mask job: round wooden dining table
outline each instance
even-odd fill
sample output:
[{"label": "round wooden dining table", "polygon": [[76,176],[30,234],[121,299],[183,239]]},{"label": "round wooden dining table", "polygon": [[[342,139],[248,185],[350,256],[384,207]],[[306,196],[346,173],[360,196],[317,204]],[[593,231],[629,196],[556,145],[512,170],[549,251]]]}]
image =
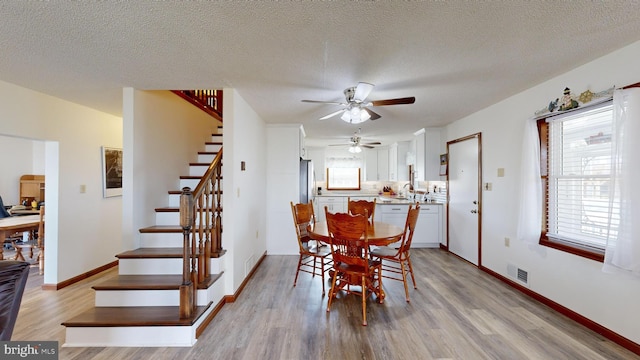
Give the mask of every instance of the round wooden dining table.
[{"label": "round wooden dining table", "polygon": [[[374,222],[369,224],[367,231],[368,244],[375,246],[385,246],[400,240],[405,229],[392,224],[381,222]],[[329,234],[326,220],[324,221],[310,224],[307,229],[309,236],[312,240],[320,241],[329,244]]]},{"label": "round wooden dining table", "polygon": [[[373,222],[368,225],[367,232],[368,245],[379,246],[385,246],[401,240],[404,229],[392,224],[381,222]],[[330,242],[328,229],[326,220],[323,222],[316,222],[309,225],[307,229],[310,239],[324,243],[329,244]],[[379,303],[383,303],[386,296],[384,290],[379,286],[371,290],[376,294]],[[358,284],[358,280],[348,279],[344,282],[345,278],[341,276],[342,280],[336,283],[338,290],[348,284]],[[381,278],[378,278],[378,284],[381,284]]]}]

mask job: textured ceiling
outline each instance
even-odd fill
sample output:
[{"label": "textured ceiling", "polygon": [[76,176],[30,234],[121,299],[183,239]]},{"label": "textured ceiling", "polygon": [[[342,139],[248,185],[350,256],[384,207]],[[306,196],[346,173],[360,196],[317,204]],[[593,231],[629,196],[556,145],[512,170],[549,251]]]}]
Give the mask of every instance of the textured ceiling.
[{"label": "textured ceiling", "polygon": [[[365,139],[384,141],[406,138],[422,127],[442,126],[573,68],[640,39],[640,5],[635,1],[357,1],[248,2],[242,1],[36,1],[8,1],[0,2],[0,79],[117,115],[121,114],[123,87],[153,90],[233,87],[269,123],[303,123],[310,143],[346,141],[359,126]],[[337,117],[322,122],[316,119],[338,109],[335,105],[301,103],[302,99],[344,101],[342,91],[360,81],[376,84],[368,100],[415,96],[415,104],[373,108],[383,117],[357,126],[345,123]]]}]

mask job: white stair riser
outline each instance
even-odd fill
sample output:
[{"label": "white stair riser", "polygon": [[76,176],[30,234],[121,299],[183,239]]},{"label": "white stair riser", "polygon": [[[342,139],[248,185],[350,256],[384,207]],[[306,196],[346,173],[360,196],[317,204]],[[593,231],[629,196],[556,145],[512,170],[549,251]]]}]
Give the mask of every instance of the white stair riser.
[{"label": "white stair riser", "polygon": [[[168,206],[171,207],[179,207],[180,205],[180,194],[169,194],[168,199]],[[221,197],[221,201],[222,203],[222,198],[224,197]],[[222,181],[221,184],[222,186]]]},{"label": "white stair riser", "polygon": [[149,327],[66,327],[66,333],[64,347],[191,347],[196,343],[195,330],[198,328],[194,326],[151,326]]},{"label": "white stair riser", "polygon": [[222,145],[220,144],[206,144],[205,146],[205,150],[203,151],[210,152],[218,152],[222,147]]},{"label": "white stair riser", "polygon": [[182,259],[178,258],[161,259],[161,258],[152,259],[146,258],[141,259],[137,258],[133,259],[128,258],[124,259],[119,259],[119,275],[157,275],[178,274],[182,274]]},{"label": "white stair riser", "polygon": [[[174,290],[96,290],[95,299],[95,307],[128,307],[151,306],[179,306],[180,294],[179,288]],[[216,303],[221,300],[224,295],[223,290],[223,279],[219,279],[209,289],[197,289],[197,306],[205,306],[211,302]]]},{"label": "white stair riser", "polygon": [[200,181],[200,179],[180,179],[179,184],[179,189],[183,189],[184,187],[188,187],[192,190],[194,190]]},{"label": "white stair riser", "polygon": [[[180,215],[178,211],[172,212],[156,212],[155,216],[156,220],[155,219],[156,225],[161,225],[176,226],[180,224]],[[196,222],[198,222],[200,218],[199,214],[196,214]]]},{"label": "white stair riser", "polygon": [[202,177],[208,168],[208,166],[200,165],[191,165],[189,168],[189,176],[197,176]]},{"label": "white stair riser", "polygon": [[[119,275],[161,275],[182,274],[182,267],[183,263],[181,258],[150,259],[146,258],[140,259],[141,258],[128,259],[119,259]],[[210,272],[214,274],[220,273],[224,272],[225,264],[223,260],[224,256],[220,258],[214,258],[210,259]]]},{"label": "white stair riser", "polygon": [[178,247],[182,247],[183,243],[183,235],[180,233],[140,233],[140,247],[145,248],[155,248]]}]

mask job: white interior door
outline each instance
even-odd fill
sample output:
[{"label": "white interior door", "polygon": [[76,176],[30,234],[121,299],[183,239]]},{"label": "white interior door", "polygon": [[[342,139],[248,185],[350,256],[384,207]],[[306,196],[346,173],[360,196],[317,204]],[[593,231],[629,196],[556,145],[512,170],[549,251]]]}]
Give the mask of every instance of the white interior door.
[{"label": "white interior door", "polygon": [[476,265],[479,265],[480,255],[480,234],[479,230],[480,222],[480,197],[481,171],[479,159],[480,149],[480,133],[447,143],[449,159],[448,164],[449,168],[448,175],[448,194],[449,198],[448,211],[448,225],[449,251]]}]

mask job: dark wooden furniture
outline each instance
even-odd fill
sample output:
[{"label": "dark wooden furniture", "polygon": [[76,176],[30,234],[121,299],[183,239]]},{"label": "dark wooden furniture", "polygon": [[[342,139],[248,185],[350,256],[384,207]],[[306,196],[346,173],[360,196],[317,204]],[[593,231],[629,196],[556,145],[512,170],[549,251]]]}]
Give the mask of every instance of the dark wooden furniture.
[{"label": "dark wooden furniture", "polygon": [[376,204],[376,198],[372,201],[362,200],[352,200],[348,196],[348,203],[347,207],[348,213],[355,215],[359,214],[363,215],[368,214],[368,218],[370,222],[373,222],[375,212]]},{"label": "dark wooden furniture", "polygon": [[0,262],[0,341],[10,341],[15,325],[21,302],[29,272],[29,264],[25,262],[7,260]]},{"label": "dark wooden furniture", "polygon": [[[410,300],[407,282],[407,268],[411,276],[415,290],[417,287],[410,257],[410,248],[418,217],[420,213],[420,207],[418,203],[415,208],[410,204],[400,246],[396,248],[387,246],[379,247],[372,250],[370,254],[375,259],[382,260],[382,276],[390,279],[402,281],[404,284],[406,300],[408,303]],[[399,279],[397,274],[402,275]],[[384,273],[392,273],[387,275]]]},{"label": "dark wooden furniture", "polygon": [[[369,257],[368,229],[369,225],[366,215],[353,215],[345,213],[329,213],[325,208],[331,251],[333,262],[333,271],[332,281],[327,308],[328,313],[334,298],[339,290],[344,290],[348,293],[352,293],[361,295],[363,326],[367,326],[366,311],[366,298],[373,293],[377,293],[378,302],[382,303],[383,299],[380,292],[382,285],[381,273],[382,269],[380,260],[372,261]],[[353,291],[351,286],[360,286],[360,291]]]},{"label": "dark wooden furniture", "polygon": [[[368,243],[374,246],[385,246],[401,240],[403,233],[403,228],[387,223],[379,222],[368,223],[367,231]],[[329,233],[327,225],[327,222],[317,222],[308,226],[308,234],[311,239],[327,243],[329,243]]]},{"label": "dark wooden furniture", "polygon": [[298,241],[299,249],[299,260],[293,286],[295,287],[297,282],[298,276],[300,271],[306,272],[312,274],[312,276],[319,275],[322,280],[322,294],[325,295],[325,282],[324,273],[330,269],[329,265],[331,261],[329,248],[316,240],[315,244],[311,244],[312,240],[309,236],[307,228],[309,225],[315,223],[315,215],[312,200],[307,204],[296,204],[290,203],[292,211],[294,224]]}]

